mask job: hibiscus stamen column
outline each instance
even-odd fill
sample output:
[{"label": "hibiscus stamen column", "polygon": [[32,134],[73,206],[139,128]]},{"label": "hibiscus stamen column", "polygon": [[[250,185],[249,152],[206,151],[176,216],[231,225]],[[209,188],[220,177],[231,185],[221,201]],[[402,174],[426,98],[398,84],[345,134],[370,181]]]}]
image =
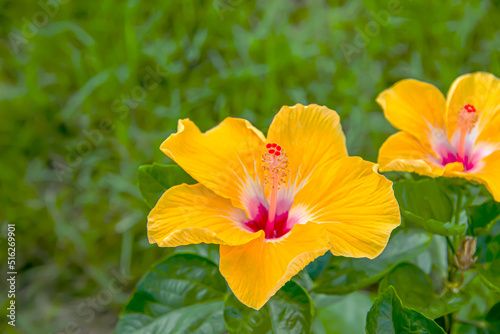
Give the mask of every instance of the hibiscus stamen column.
[{"label": "hibiscus stamen column", "polygon": [[457,151],[458,157],[458,161],[465,163],[467,163],[466,159],[465,150],[465,140],[467,135],[474,127],[476,123],[478,118],[477,111],[474,106],[468,104],[461,108],[458,115],[458,126],[460,130],[460,135],[458,153]]},{"label": "hibiscus stamen column", "polygon": [[264,184],[270,189],[268,217],[264,232],[267,238],[271,238],[275,236],[275,230],[274,225],[276,214],[278,189],[285,181],[286,173],[286,169],[288,165],[288,160],[286,154],[278,144],[274,143],[270,143],[266,145],[267,152],[262,157],[262,164],[264,171]]}]

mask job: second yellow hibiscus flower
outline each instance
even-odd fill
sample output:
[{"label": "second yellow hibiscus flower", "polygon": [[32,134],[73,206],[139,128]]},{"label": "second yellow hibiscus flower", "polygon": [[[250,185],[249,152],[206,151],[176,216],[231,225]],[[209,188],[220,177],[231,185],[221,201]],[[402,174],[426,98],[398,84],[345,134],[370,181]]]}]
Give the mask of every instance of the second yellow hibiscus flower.
[{"label": "second yellow hibiscus flower", "polygon": [[496,200],[500,200],[500,80],[491,74],[480,72],[461,76],[454,81],[450,88],[446,99],[436,87],[430,84],[410,79],[402,80],[380,94],[376,101],[382,106],[386,118],[397,128],[402,131],[391,136],[382,146],[379,153],[380,171],[406,171],[434,177],[442,176],[449,177],[459,177],[485,184]]}]

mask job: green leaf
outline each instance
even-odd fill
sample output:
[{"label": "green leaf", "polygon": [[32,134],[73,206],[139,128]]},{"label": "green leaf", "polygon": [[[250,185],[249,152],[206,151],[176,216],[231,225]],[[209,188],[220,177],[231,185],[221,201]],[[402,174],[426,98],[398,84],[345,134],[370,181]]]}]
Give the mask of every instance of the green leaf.
[{"label": "green leaf", "polygon": [[490,232],[493,227],[500,219],[500,203],[496,202],[492,199],[480,205],[470,206],[467,209],[467,214],[469,217],[469,222],[471,231],[474,236],[481,236],[486,235]]},{"label": "green leaf", "polygon": [[443,191],[438,182],[433,179],[427,178],[419,181],[414,181],[408,180],[400,181],[394,184],[394,191],[400,205],[402,206],[408,211],[418,215],[424,219],[435,219],[444,222],[449,221],[453,215],[454,211],[453,202],[449,196]]},{"label": "green leaf", "polygon": [[218,268],[212,261],[194,254],[176,254],[171,256],[154,266],[139,282],[128,304],[125,308],[116,327],[116,333],[124,334],[159,333],[223,333],[225,329],[223,317],[223,309],[227,288],[225,280],[220,274]]},{"label": "green leaf", "polygon": [[310,277],[314,280],[324,271],[327,266],[328,263],[332,256],[331,252],[327,252],[327,253],[319,257],[312,262],[308,264],[305,268]]},{"label": "green leaf", "polygon": [[[348,333],[363,333],[366,325],[366,315],[373,303],[369,295],[369,291],[357,291],[345,296],[336,296],[314,295],[313,299],[317,308],[316,315],[316,319],[321,322],[323,328],[325,328],[325,333],[337,333],[341,334]],[[326,306],[320,306],[322,302]],[[320,299],[328,299],[323,301]]]},{"label": "green leaf", "polygon": [[407,263],[402,263],[392,270],[381,282],[379,288],[379,292],[385,291],[389,286],[393,286],[397,292],[404,305],[419,310],[426,306],[429,302],[437,298],[437,296],[434,291],[433,284],[430,278],[419,268],[414,265]]},{"label": "green leaf", "polygon": [[315,282],[315,286],[312,291],[316,293],[326,294],[343,295],[363,288],[376,282],[399,263],[412,259],[424,251],[429,245],[432,239],[429,234],[415,230],[406,231],[400,230],[390,239],[384,251],[376,258],[372,260],[368,259],[358,259],[339,257],[332,257],[327,267]]},{"label": "green leaf", "polygon": [[485,320],[491,323],[495,323],[499,325],[500,328],[500,302],[498,302],[490,309],[486,316]]},{"label": "green leaf", "polygon": [[293,280],[301,286],[307,291],[310,291],[313,287],[314,283],[311,277],[307,271],[308,270],[300,270],[293,278]]},{"label": "green leaf", "polygon": [[138,170],[138,184],[139,190],[143,198],[149,207],[153,208],[163,193],[171,187],[182,183],[193,184],[197,182],[178,165],[163,165],[155,163],[153,164],[140,166]]},{"label": "green leaf", "polygon": [[255,333],[264,334],[271,333],[275,334],[288,333],[296,334],[303,333],[310,333],[313,319],[313,304],[307,292],[299,285],[293,281],[289,281],[258,311],[247,307],[238,300],[234,295],[230,295],[226,302],[224,310],[224,317],[229,333]]},{"label": "green leaf", "polygon": [[500,235],[498,235],[490,241],[487,246],[486,255],[486,260],[484,264],[477,267],[477,271],[480,275],[483,280],[484,284],[489,288],[495,291],[500,292]]},{"label": "green leaf", "polygon": [[[494,305],[498,300],[498,294],[492,293],[485,285],[483,281],[480,277],[476,276],[465,285],[464,288],[472,297],[469,303],[454,314],[455,321],[453,321],[453,333],[455,334],[466,333],[471,334],[475,333],[480,334],[493,334],[495,333],[500,334],[500,328],[499,324],[489,323],[485,320],[485,313],[487,305]],[[470,271],[468,274],[472,276],[475,274]],[[494,326],[497,330],[492,330]],[[461,321],[465,319],[465,323]]]},{"label": "green leaf", "polygon": [[437,181],[433,179],[424,179],[419,181],[405,180],[394,183],[395,195],[400,206],[402,216],[406,222],[413,226],[429,232],[435,234],[446,236],[465,234],[466,225],[456,225],[451,222],[454,212],[453,201],[446,193]]},{"label": "green leaf", "polygon": [[497,235],[493,238],[487,243],[486,255],[485,259],[487,263],[490,263],[500,259],[500,234],[498,235]]},{"label": "green leaf", "polygon": [[434,219],[425,219],[411,212],[401,209],[401,214],[404,219],[412,224],[412,226],[416,227],[428,232],[435,234],[444,236],[461,235],[465,233],[466,229],[466,225],[456,225],[450,222],[444,222],[438,221]]},{"label": "green leaf", "polygon": [[445,237],[438,235],[433,235],[432,241],[427,249],[422,253],[413,259],[409,261],[417,266],[429,276],[432,270],[437,275],[436,279],[443,281],[448,277],[448,244]]},{"label": "green leaf", "polygon": [[468,303],[471,298],[470,294],[462,291],[454,292],[446,288],[439,296],[435,292],[431,278],[419,268],[412,264],[404,263],[399,265],[382,280],[379,287],[379,292],[384,291],[390,286],[394,287],[403,304],[408,307],[413,308],[430,318],[435,319],[444,315],[457,311]]},{"label": "green leaf", "polygon": [[463,289],[456,292],[450,289],[445,289],[438,298],[431,301],[427,308],[423,308],[422,312],[431,318],[437,318],[460,310],[470,302],[472,295],[465,290],[467,289]]},{"label": "green leaf", "polygon": [[397,334],[401,333],[438,334],[445,334],[445,331],[432,320],[417,311],[404,307],[401,302],[394,288],[390,285],[385,292],[379,295],[372,307],[368,313],[367,318],[366,332],[369,334]]}]

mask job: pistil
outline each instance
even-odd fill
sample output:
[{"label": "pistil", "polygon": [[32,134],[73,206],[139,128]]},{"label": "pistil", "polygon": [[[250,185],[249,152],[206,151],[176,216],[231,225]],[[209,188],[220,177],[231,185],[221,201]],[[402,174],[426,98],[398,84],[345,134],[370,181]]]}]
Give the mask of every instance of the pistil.
[{"label": "pistil", "polygon": [[468,104],[461,108],[458,115],[458,126],[460,130],[460,134],[457,160],[463,163],[467,163],[465,157],[465,140],[467,135],[474,127],[476,123],[478,118],[477,111],[474,106]]},{"label": "pistil", "polygon": [[285,182],[286,173],[288,164],[288,160],[286,154],[278,144],[274,143],[270,143],[266,145],[267,152],[262,157],[262,164],[264,171],[264,183],[270,189],[269,206],[268,217],[265,229],[266,236],[270,237],[274,236],[277,205],[278,188]]},{"label": "pistil", "polygon": [[269,208],[268,219],[265,230],[266,234],[267,235],[271,235],[272,232],[273,234],[274,228],[274,224],[276,213],[277,202],[278,184],[277,176],[274,176],[272,182],[271,192],[269,202]]}]

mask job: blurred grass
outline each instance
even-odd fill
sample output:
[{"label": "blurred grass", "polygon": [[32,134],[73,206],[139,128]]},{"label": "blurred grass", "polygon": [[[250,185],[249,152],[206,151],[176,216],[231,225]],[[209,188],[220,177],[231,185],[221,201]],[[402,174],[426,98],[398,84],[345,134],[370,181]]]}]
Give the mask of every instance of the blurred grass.
[{"label": "blurred grass", "polygon": [[[135,282],[153,262],[170,250],[148,245],[146,234],[146,216],[148,211],[136,187],[137,167],[142,164],[169,161],[158,149],[161,142],[176,129],[177,118],[190,117],[205,131],[228,116],[245,117],[265,132],[281,105],[318,103],[339,111],[350,153],[375,162],[379,146],[394,130],[384,118],[374,99],[377,94],[398,80],[409,77],[431,82],[445,92],[456,77],[464,73],[481,70],[500,75],[500,1],[400,1],[401,11],[369,38],[364,48],[355,45],[358,36],[374,18],[372,12],[379,13],[395,1],[339,1],[287,0],[246,2],[241,0],[185,1],[101,1],[97,3],[65,0],[43,26],[23,40],[22,27],[43,9],[35,1],[0,1],[0,138],[1,168],[0,223],[4,232],[8,223],[17,223],[19,288],[17,329],[22,333],[71,333],[78,328],[83,333],[111,332],[120,310]],[[131,272],[134,278],[112,294],[112,299],[103,299],[115,272]],[[157,87],[146,90],[144,80],[158,66],[161,80]],[[358,48],[348,61],[340,45]],[[103,132],[103,124],[111,125],[112,130]],[[7,272],[2,251],[2,272]],[[2,292],[2,313],[7,300]],[[18,51],[12,45],[21,38]]]}]

